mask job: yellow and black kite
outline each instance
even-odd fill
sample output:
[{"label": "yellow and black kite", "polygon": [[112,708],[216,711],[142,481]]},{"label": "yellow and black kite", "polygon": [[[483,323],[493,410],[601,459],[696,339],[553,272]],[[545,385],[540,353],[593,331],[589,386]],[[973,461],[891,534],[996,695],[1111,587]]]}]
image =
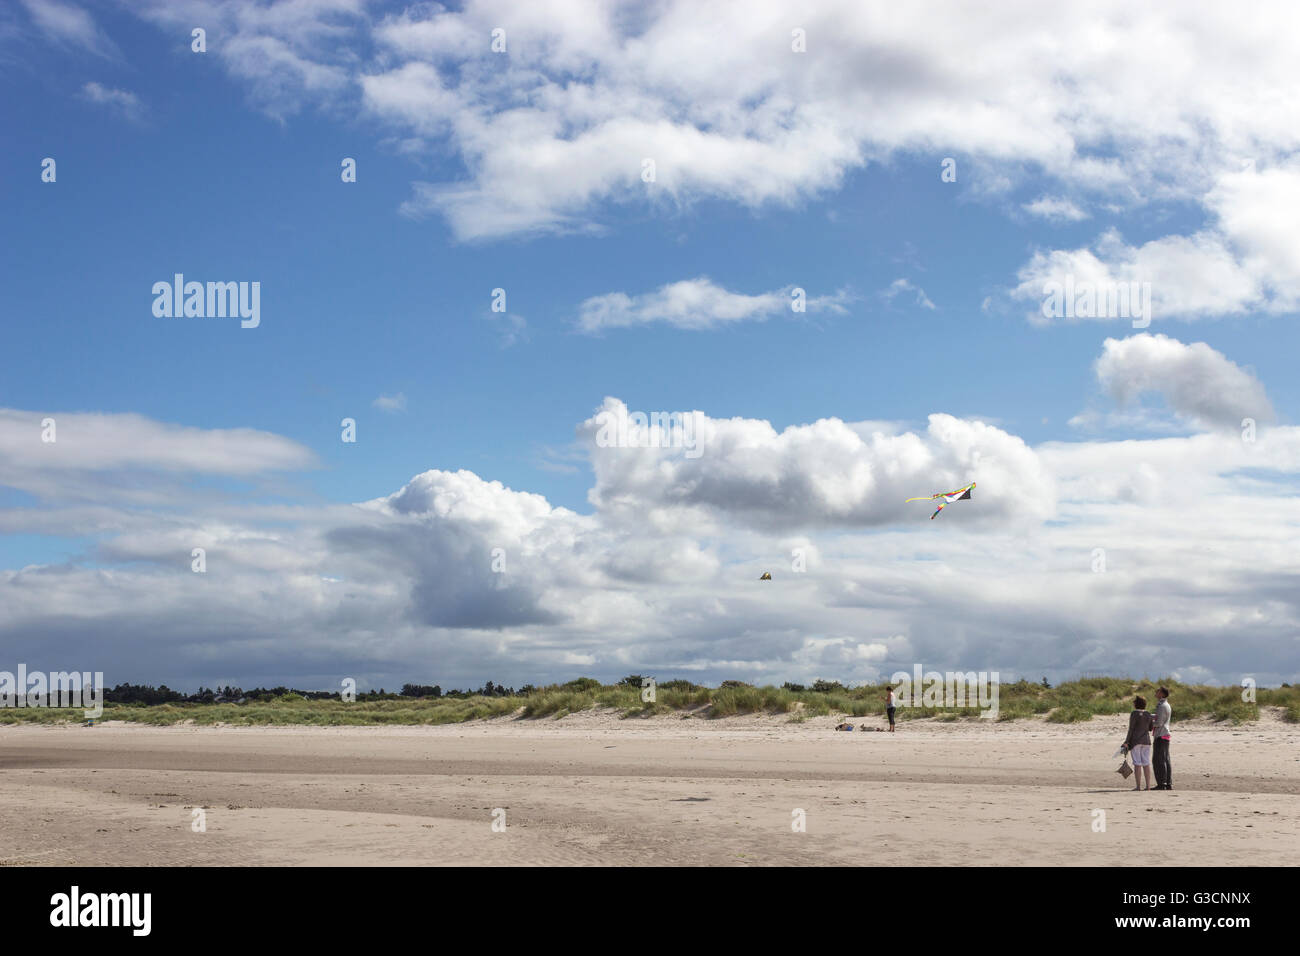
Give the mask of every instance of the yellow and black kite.
[{"label": "yellow and black kite", "polygon": [[944,493],[938,493],[928,496],[907,499],[908,502],[918,500],[934,500],[943,499],[936,510],[930,517],[932,521],[946,506],[954,501],[970,499],[972,490],[976,487],[976,483],[972,482],[966,486],[955,491]]}]

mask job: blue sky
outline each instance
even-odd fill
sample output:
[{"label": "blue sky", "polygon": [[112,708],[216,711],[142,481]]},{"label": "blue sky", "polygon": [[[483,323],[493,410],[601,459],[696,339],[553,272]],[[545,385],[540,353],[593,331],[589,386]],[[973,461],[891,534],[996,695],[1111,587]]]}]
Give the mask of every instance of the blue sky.
[{"label": "blue sky", "polygon": [[[659,79],[660,58],[646,56],[644,83],[619,75],[619,61],[582,46],[593,21],[627,44],[614,4],[511,25],[510,65],[452,42],[505,15],[492,3],[445,10],[360,3],[94,5],[24,0],[0,20],[4,142],[0,180],[7,248],[0,406],[32,419],[86,412],[215,433],[255,429],[297,449],[299,467],[201,468],[151,458],[117,468],[86,460],[66,467],[99,480],[98,491],[54,492],[31,474],[0,487],[0,568],[139,569],[161,560],[149,548],[130,561],[104,544],[188,515],[198,533],[216,507],[327,509],[389,496],[422,473],[466,471],[592,521],[615,550],[645,526],[621,526],[612,506],[649,486],[604,473],[581,428],[610,395],[635,410],[701,410],[713,421],[769,422],[775,433],[823,420],[890,423],[899,435],[924,433],[931,413],[986,423],[1031,452],[1063,442],[1096,463],[1140,444],[1231,432],[1239,410],[1266,393],[1259,417],[1283,432],[1295,415],[1296,276],[1273,252],[1290,240],[1271,213],[1276,183],[1295,189],[1296,136],[1270,111],[1270,69],[1224,120],[1209,99],[1180,101],[1175,78],[1140,103],[1147,129],[1065,94],[1047,110],[1056,126],[1016,125],[1012,92],[980,138],[949,114],[918,135],[900,107],[934,108],[905,72],[857,80],[831,62],[817,82],[774,72],[724,110],[726,79],[685,64],[674,85]],[[728,490],[695,502],[700,478],[646,502],[661,562],[685,545],[711,555],[710,576],[752,553],[785,553],[788,533],[859,541],[897,535],[896,574],[936,528],[898,500],[888,476],[907,475],[913,495],[971,474],[961,458],[934,470],[872,454],[867,465],[891,512],[861,498],[809,510],[746,484],[739,458],[726,464]],[[504,677],[500,639],[555,649],[532,660],[538,679],[586,666],[608,677],[637,663],[633,651],[604,646],[547,602],[603,602],[623,586],[536,581],[524,590],[549,610],[519,625],[434,627],[428,639],[484,642],[448,666],[450,682]],[[690,321],[646,321],[589,332],[578,325],[585,302],[617,292],[634,300],[701,278],[720,298],[769,296],[797,286],[828,304],[801,315],[769,307],[729,321],[701,306]],[[808,625],[809,633],[767,637],[753,674],[807,676],[804,669],[896,660],[875,649],[910,633],[904,617]],[[1156,286],[1156,320],[1139,332],[1126,318],[1036,322],[1038,283],[1063,269],[1087,278],[1092,268]],[[979,533],[1025,539],[1018,510],[1047,526],[1119,521],[1092,513],[1100,484],[1069,505],[1060,495],[1075,471],[1036,484],[1032,468],[989,489],[998,507],[954,531],[977,555]],[[243,330],[236,319],[155,318],[151,286],[179,271],[191,280],[261,282],[261,326]],[[726,677],[708,629],[648,664]],[[615,103],[631,89],[672,128],[663,140],[625,138]],[[1064,651],[1011,659],[1007,668],[1124,669],[1123,658]],[[328,676],[255,656],[228,669],[247,682]],[[431,665],[400,641],[376,649],[374,673],[391,676]],[[183,474],[184,495],[121,503],[114,488],[156,480]],[[185,654],[163,655],[158,670],[128,676],[193,682],[197,672]],[[6,622],[20,647],[52,647],[39,616]],[[1169,664],[1232,680],[1234,667],[1189,653]],[[842,640],[848,657],[800,663],[807,641]],[[1147,493],[1163,503],[1186,465],[1174,454]],[[1012,43],[989,52],[1013,61],[1005,88],[1036,78]],[[855,107],[877,84],[900,98],[874,119]],[[1074,145],[1019,153],[1005,145],[1055,131]],[[1061,70],[1096,83],[1107,61],[1082,55]],[[471,194],[467,213],[445,198],[423,203],[420,184]],[[804,594],[810,616],[840,590],[825,566],[821,594]],[[830,469],[837,464],[811,451],[771,467]],[[1249,495],[1210,468],[1204,495]],[[661,183],[637,178],[642,154],[660,153]],[[1168,144],[1187,116],[1204,115],[1211,128]],[[104,525],[79,515],[91,503],[124,510]],[[735,54],[763,76],[770,45]],[[207,23],[209,51],[191,53],[189,25]],[[997,81],[981,75],[972,102],[997,100]],[[1196,548],[1213,530],[1185,528],[1175,547]],[[1293,477],[1284,441],[1265,469]],[[873,9],[843,31],[867,41]],[[613,147],[624,149],[628,174],[607,172]],[[240,520],[264,531],[282,516],[243,514]],[[645,639],[672,627],[644,610]],[[1117,7],[1097,19],[1121,32],[1127,15]],[[358,182],[340,181],[342,158],[357,160]],[[339,441],[344,417],[357,420],[358,442]],[[1294,643],[1271,674],[1294,675]],[[491,71],[519,71],[530,97]],[[571,47],[594,59],[578,70],[561,54]],[[57,160],[57,182],[41,182],[42,158]],[[506,290],[507,313],[489,311],[494,288]],[[1233,135],[1255,147],[1247,174]],[[827,139],[800,153],[784,136]],[[832,4],[817,15],[833,24],[851,15]],[[209,657],[222,658],[220,634],[204,634]],[[772,7],[773,37],[785,35],[785,11]],[[940,180],[944,158],[956,158],[957,182]],[[1212,408],[1195,397],[1207,389],[1228,397]],[[957,51],[925,68],[956,71]],[[403,407],[385,412],[375,400],[400,395]],[[561,167],[546,166],[548,150],[568,151]],[[673,48],[649,27],[642,44]],[[1199,23],[1192,44],[1223,26]],[[1139,337],[1122,355],[1105,343]],[[560,99],[582,86],[589,104]],[[1093,364],[1111,354],[1109,379]]]}]

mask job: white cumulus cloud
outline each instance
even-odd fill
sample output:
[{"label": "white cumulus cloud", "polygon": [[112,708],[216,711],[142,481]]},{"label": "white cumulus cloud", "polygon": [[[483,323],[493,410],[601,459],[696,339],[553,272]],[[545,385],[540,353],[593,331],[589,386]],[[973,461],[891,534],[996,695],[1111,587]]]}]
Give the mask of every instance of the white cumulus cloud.
[{"label": "white cumulus cloud", "polygon": [[[756,294],[746,294],[729,291],[704,277],[667,284],[650,293],[634,295],[618,292],[587,298],[579,307],[578,327],[585,332],[592,333],[609,329],[661,322],[681,329],[702,330],[737,322],[763,320],[792,310],[793,297],[791,288]],[[829,296],[804,296],[807,310],[814,313],[825,311],[843,313],[847,294],[840,292]]]}]

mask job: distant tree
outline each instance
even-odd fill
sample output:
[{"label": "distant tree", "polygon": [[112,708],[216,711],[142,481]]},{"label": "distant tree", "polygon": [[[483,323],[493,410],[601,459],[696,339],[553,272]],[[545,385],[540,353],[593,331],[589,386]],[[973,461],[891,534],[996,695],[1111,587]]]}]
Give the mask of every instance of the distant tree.
[{"label": "distant tree", "polygon": [[658,682],[658,689],[663,691],[674,690],[693,692],[699,689],[699,686],[689,681],[681,679],[673,679],[666,681]]},{"label": "distant tree", "polygon": [[153,705],[181,702],[185,700],[185,696],[163,685],[156,688],[150,685],[134,685],[122,682],[104,693],[105,701],[111,703]]}]

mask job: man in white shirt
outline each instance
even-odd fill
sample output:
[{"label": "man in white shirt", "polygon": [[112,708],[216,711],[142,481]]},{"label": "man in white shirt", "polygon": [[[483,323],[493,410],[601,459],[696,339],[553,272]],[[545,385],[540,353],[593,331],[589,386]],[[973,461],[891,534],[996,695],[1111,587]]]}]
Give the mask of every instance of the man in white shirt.
[{"label": "man in white shirt", "polygon": [[1162,686],[1156,693],[1158,700],[1152,734],[1153,740],[1152,762],[1157,784],[1156,790],[1172,790],[1170,757],[1169,752],[1171,736],[1169,727],[1172,711],[1168,701],[1169,691]]}]

